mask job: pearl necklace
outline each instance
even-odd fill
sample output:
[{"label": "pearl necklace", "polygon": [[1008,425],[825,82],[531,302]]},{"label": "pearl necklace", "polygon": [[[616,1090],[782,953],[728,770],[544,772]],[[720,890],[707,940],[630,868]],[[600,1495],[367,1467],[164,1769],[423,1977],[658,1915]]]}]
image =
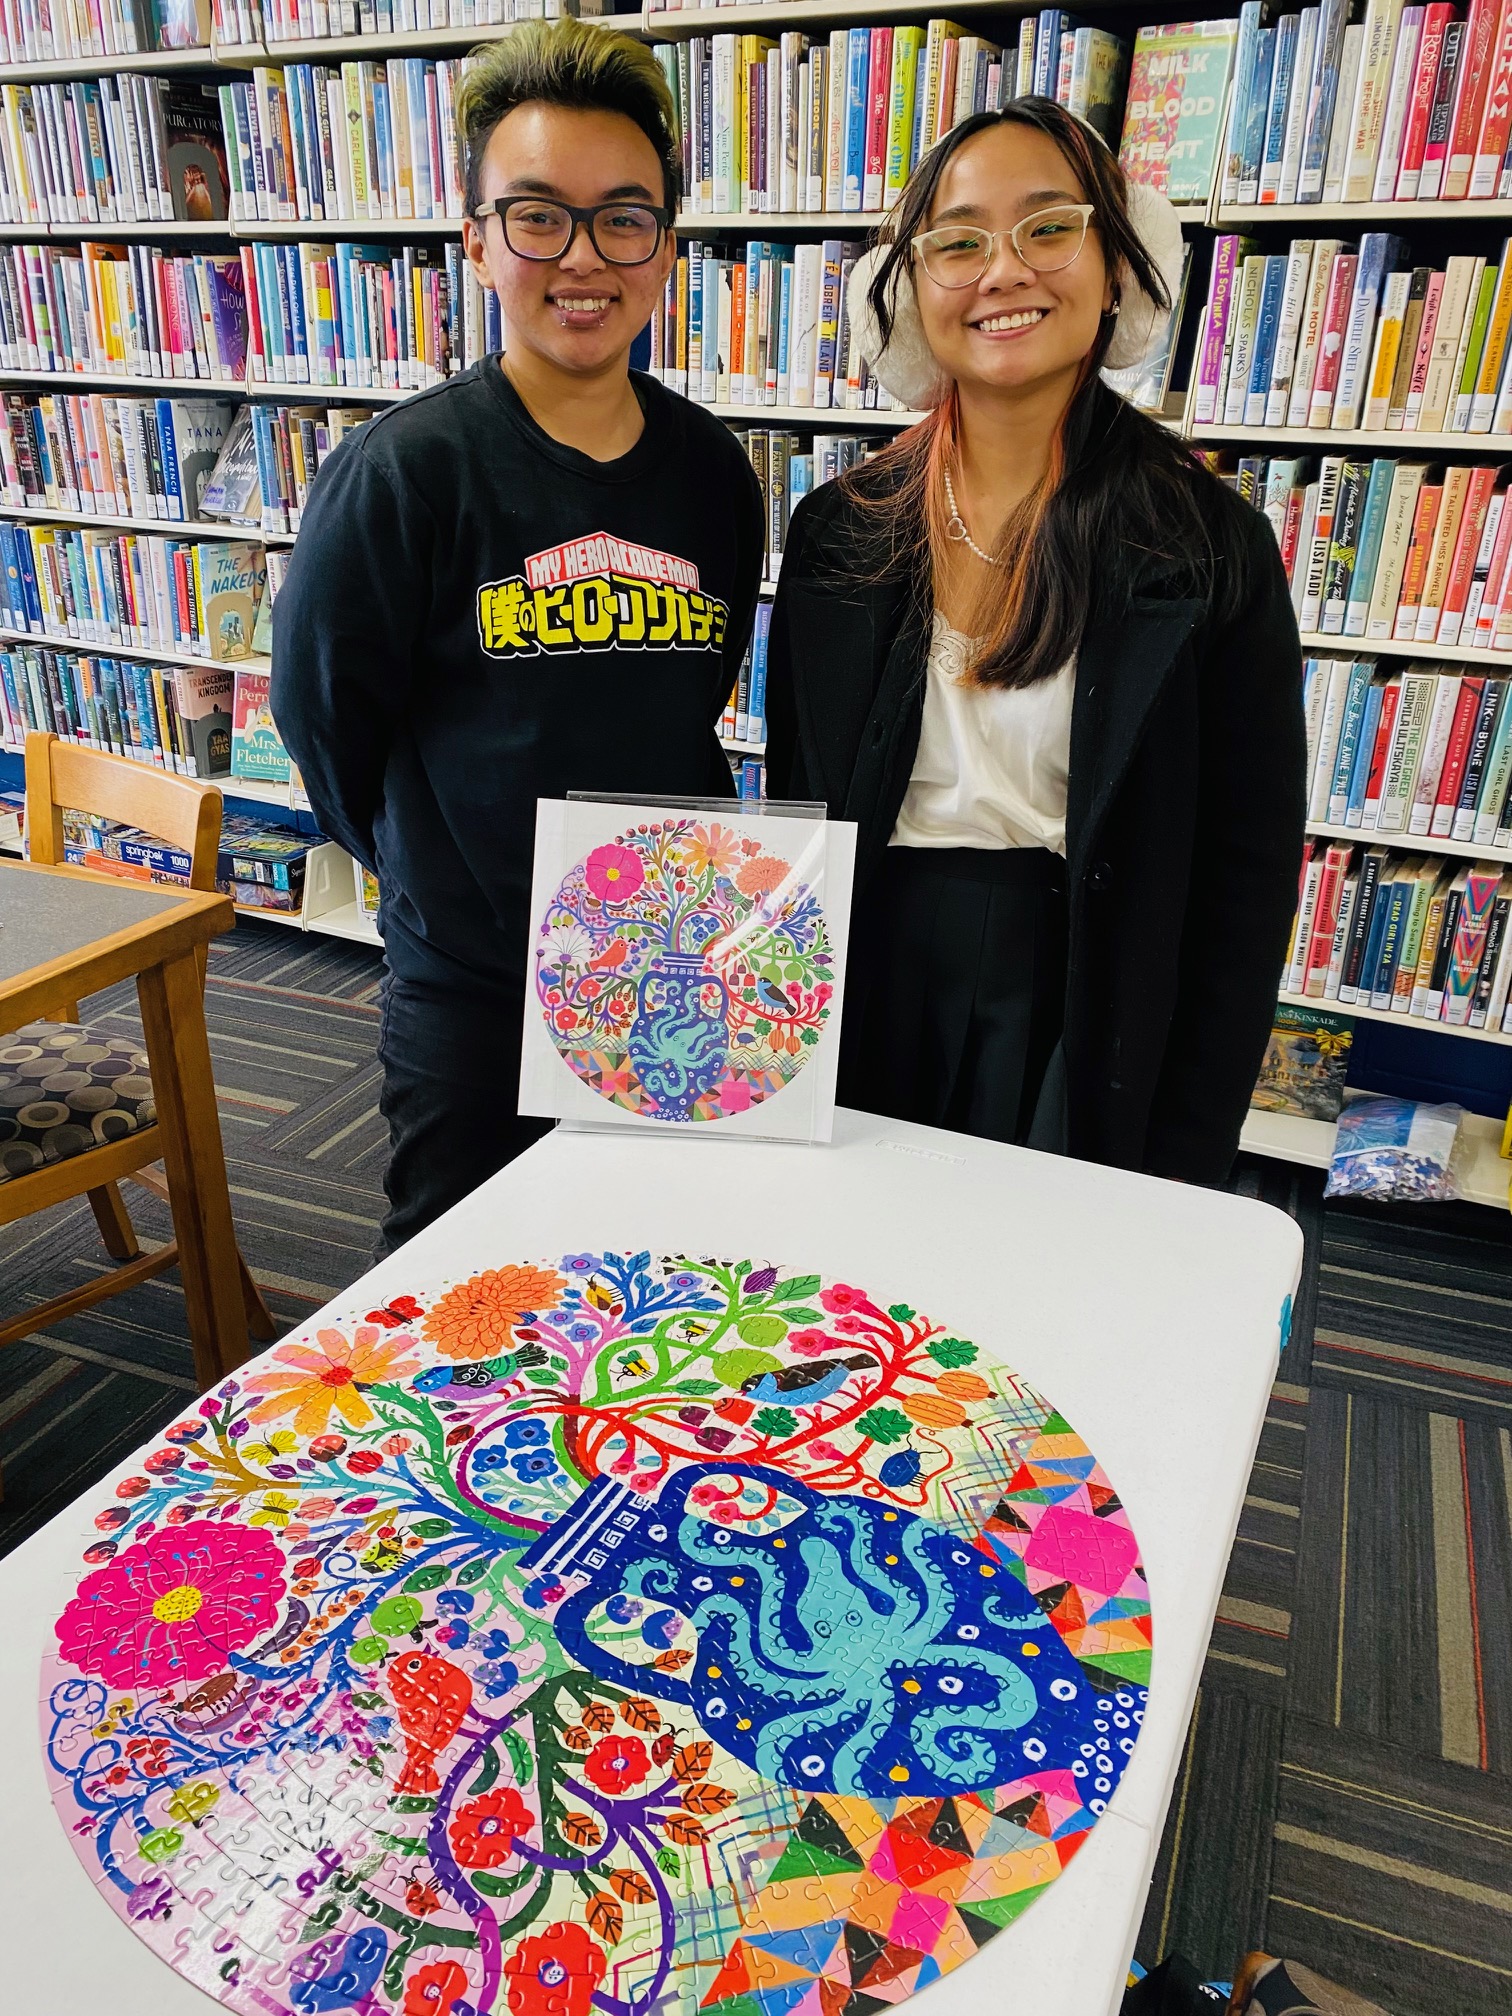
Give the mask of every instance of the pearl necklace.
[{"label": "pearl necklace", "polygon": [[1001,566],[1002,562],[998,557],[984,551],[972,538],[958,507],[949,470],[947,466],[943,472],[945,490],[950,512],[947,530],[950,538],[958,543],[965,543],[974,555],[987,565]]}]

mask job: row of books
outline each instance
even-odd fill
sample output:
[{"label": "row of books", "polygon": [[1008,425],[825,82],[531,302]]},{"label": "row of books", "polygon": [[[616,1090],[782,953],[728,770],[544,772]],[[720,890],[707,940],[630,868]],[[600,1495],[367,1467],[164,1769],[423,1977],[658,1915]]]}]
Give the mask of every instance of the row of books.
[{"label": "row of books", "polygon": [[105,394],[43,394],[12,392],[0,399],[0,502],[15,508],[76,512],[98,517],[190,521],[211,517],[273,533],[295,532],[308,485],[328,455],[346,434],[372,417],[372,408],[238,406],[227,400],[153,399]]},{"label": "row of books", "polygon": [[0,62],[60,62],[75,58],[88,59],[209,45],[211,12],[206,0],[89,0],[89,4],[62,5],[58,0],[0,0]]},{"label": "row of books", "polygon": [[366,37],[444,29],[496,26],[524,19],[606,15],[613,11],[607,0],[212,0],[216,43],[232,46],[285,44],[350,36]]},{"label": "row of books", "polygon": [[1495,862],[1455,866],[1439,858],[1341,842],[1310,844],[1302,869],[1299,903],[1282,995],[1382,1011],[1425,1023],[1498,1031],[1509,1029],[1508,994],[1512,973],[1512,874]]},{"label": "row of books", "polygon": [[758,478],[763,503],[765,530],[765,578],[772,583],[778,578],[790,518],[802,498],[821,483],[831,481],[875,453],[875,445],[856,435],[815,435],[806,443],[803,437],[788,429],[737,430],[734,437],[746,454]]},{"label": "row of books", "polygon": [[247,364],[247,316],[242,264],[237,256],[175,255],[145,245],[86,242],[77,246],[13,244],[0,248],[0,367],[19,372],[82,372],[227,381],[241,378]]},{"label": "row of books", "polygon": [[1008,49],[938,17],[925,26],[884,24],[837,29],[822,43],[791,30],[777,40],[757,34],[718,34],[655,47],[678,108],[689,212],[872,213],[894,206],[917,160],[959,121],[1029,90],[1058,99],[1115,139],[1125,64],[1125,45],[1107,31],[1077,25],[1061,10],[1045,10],[1021,23],[1018,49]]},{"label": "row of books", "polygon": [[1198,424],[1504,435],[1512,428],[1512,239],[1504,240],[1498,258],[1466,255],[1449,258],[1443,270],[1412,264],[1408,246],[1395,234],[1371,232],[1352,245],[1336,239],[1294,241],[1287,252],[1262,256],[1243,238],[1224,234],[1215,241],[1205,318],[1199,341],[1194,416]]},{"label": "row of books", "polygon": [[1276,531],[1302,633],[1500,651],[1512,651],[1512,510],[1508,510],[1508,470],[1491,465],[1444,465],[1325,457],[1315,468],[1308,459],[1245,460],[1235,478],[1236,486],[1263,509]]},{"label": "row of books", "polygon": [[1434,0],[1433,4],[1401,6],[1401,0],[1369,0],[1361,18],[1352,22],[1350,0],[1328,0],[1263,24],[1259,0],[1247,0],[1240,13],[1239,40],[1222,201],[1240,203],[1376,202],[1504,197],[1512,192],[1512,20],[1504,0],[1470,0],[1466,9]]},{"label": "row of books", "polygon": [[9,507],[79,512],[121,518],[195,519],[198,515],[200,495],[224,443],[235,408],[227,401],[7,392],[0,401],[0,498]]},{"label": "row of books", "polygon": [[186,776],[205,778],[229,773],[231,759],[231,716],[234,682],[231,666],[179,667],[31,645],[0,645],[0,742],[19,750],[30,732],[53,732],[68,741],[122,755]]},{"label": "row of books", "polygon": [[757,607],[752,636],[745,653],[736,684],[721,723],[720,736],[727,744],[766,744],[765,702],[768,646],[773,604],[765,599]]},{"label": "row of books", "polygon": [[690,241],[669,276],[660,313],[652,322],[650,371],[668,387],[700,403],[892,410],[897,402],[875,379],[852,341],[846,296],[850,272],[864,248],[860,242],[833,239],[807,244],[753,241],[734,249]]},{"label": "row of books", "polygon": [[477,283],[457,244],[432,246],[313,243],[244,245],[237,256],[172,255],[144,245],[84,241],[80,246],[13,245],[0,252],[0,368],[21,372],[91,372],[128,376],[408,391],[437,382],[503,344],[497,296]]},{"label": "row of books", "polygon": [[21,224],[181,221],[209,221],[227,216],[218,106],[214,87],[136,73],[66,82],[0,86],[0,221]]},{"label": "row of books", "polygon": [[[215,887],[244,907],[295,915],[302,909],[308,859],[311,850],[323,843],[320,835],[305,835],[247,814],[225,813],[223,817]],[[192,869],[189,853],[126,823],[72,810],[63,814],[65,858],[71,863],[128,880],[185,885]]]},{"label": "row of books", "polygon": [[339,69],[310,64],[254,68],[248,80],[220,86],[220,112],[230,218],[261,221],[462,218],[463,196],[453,105],[462,62],[417,58],[344,62]]},{"label": "row of books", "polygon": [[267,582],[267,557],[261,544],[243,541],[183,540],[164,535],[111,533],[99,529],[0,522],[0,559],[5,573],[0,588],[0,626],[11,632],[127,649],[172,651],[224,662],[250,656]]},{"label": "row of books", "polygon": [[[345,436],[373,415],[359,408],[289,407],[258,402],[243,406],[236,415],[202,499],[202,516],[271,534],[297,533],[310,488],[323,464]],[[279,575],[281,558],[270,557],[270,570]]]},{"label": "row of books", "polygon": [[1371,658],[1319,658],[1306,661],[1305,701],[1310,769],[1308,816],[1312,823],[1498,848],[1512,847],[1512,680],[1424,665],[1386,672]]}]

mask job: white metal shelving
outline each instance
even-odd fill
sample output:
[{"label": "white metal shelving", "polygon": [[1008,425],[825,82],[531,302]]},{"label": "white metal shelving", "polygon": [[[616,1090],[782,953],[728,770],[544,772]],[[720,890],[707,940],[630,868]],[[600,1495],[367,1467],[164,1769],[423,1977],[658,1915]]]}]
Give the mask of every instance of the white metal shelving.
[{"label": "white metal shelving", "polygon": [[1212,216],[1218,228],[1226,230],[1262,223],[1353,223],[1392,222],[1409,226],[1412,222],[1480,221],[1512,218],[1512,202],[1500,198],[1464,199],[1455,201],[1397,202],[1392,201],[1322,204],[1292,204],[1218,205]]},{"label": "white metal shelving", "polygon": [[141,532],[171,536],[247,541],[272,546],[293,545],[295,533],[269,532],[226,521],[161,519],[144,516],[125,518],[104,513],[86,513],[48,507],[0,504],[0,519],[19,522],[87,527],[120,532]]},{"label": "white metal shelving", "polygon": [[1507,1046],[1512,1045],[1512,1033],[1435,1021],[1431,1022],[1407,1014],[1341,1002],[1337,1000],[1289,993],[1283,990],[1277,995],[1281,1005],[1314,1009],[1343,1017],[1378,1022],[1418,1032]]},{"label": "white metal shelving", "polygon": [[907,410],[883,411],[837,407],[691,402],[700,405],[702,410],[730,423],[762,426],[781,425],[803,425],[821,433],[834,428],[876,428],[901,429],[913,425],[925,416],[921,413]]},{"label": "white metal shelving", "polygon": [[272,659],[259,655],[251,655],[232,661],[223,661],[167,647],[129,644],[112,640],[86,640],[59,633],[41,632],[0,624],[0,638],[40,647],[58,649],[76,653],[149,659],[164,664],[201,669],[221,665],[236,669],[269,672]]},{"label": "white metal shelving", "polygon": [[1193,423],[1188,432],[1195,443],[1225,444],[1245,441],[1262,448],[1297,447],[1323,453],[1360,449],[1387,451],[1407,460],[1447,453],[1512,456],[1512,435],[1323,428],[1212,423]]},{"label": "white metal shelving", "polygon": [[126,54],[78,56],[55,60],[15,63],[4,66],[5,82],[11,84],[61,82],[126,72],[167,72],[189,70],[207,70],[213,67],[216,59],[210,47],[197,46],[192,48],[160,50]]},{"label": "white metal shelving", "polygon": [[100,392],[120,395],[202,397],[223,395],[229,399],[270,399],[301,405],[337,404],[370,405],[391,404],[412,396],[411,390],[282,383],[259,380],[141,376],[118,373],[0,369],[0,385],[72,392]]},{"label": "white metal shelving", "polygon": [[1426,835],[1381,831],[1375,828],[1350,827],[1322,822],[1308,821],[1306,831],[1310,836],[1374,846],[1385,846],[1395,851],[1491,862],[1512,863],[1512,848],[1489,845],[1484,846]]},{"label": "white metal shelving", "polygon": [[1426,661],[1495,667],[1512,672],[1512,652],[1473,647],[1395,640],[1347,638],[1335,633],[1307,632],[1300,637],[1304,648],[1309,652],[1328,651],[1360,658],[1378,655],[1416,658]]}]

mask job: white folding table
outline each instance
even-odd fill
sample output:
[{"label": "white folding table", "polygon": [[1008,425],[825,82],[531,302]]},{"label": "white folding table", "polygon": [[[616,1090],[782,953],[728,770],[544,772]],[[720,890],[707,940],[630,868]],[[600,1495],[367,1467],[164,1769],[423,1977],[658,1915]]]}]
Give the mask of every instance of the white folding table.
[{"label": "white folding table", "polygon": [[[720,1253],[769,1260],[856,1282],[880,1300],[905,1299],[1001,1358],[1055,1403],[1092,1449],[1126,1506],[1142,1549],[1154,1610],[1154,1671],[1142,1735],[1107,1814],[1055,1885],[973,1960],[924,1992],[928,2009],[963,2016],[1101,2016],[1117,2010],[1301,1263],[1302,1236],[1286,1215],[1251,1201],[842,1111],[828,1148],[621,1133],[553,1133],[364,1280],[360,1293],[377,1305],[413,1280],[590,1248]],[[210,2004],[142,1945],[92,1888],[50,1804],[38,1740],[39,1659],[78,1576],[95,1509],[137,1456],[0,1564],[0,1781],[6,1825],[0,1831],[0,1929],[6,1954],[5,2010],[26,2016],[195,2016]]]}]

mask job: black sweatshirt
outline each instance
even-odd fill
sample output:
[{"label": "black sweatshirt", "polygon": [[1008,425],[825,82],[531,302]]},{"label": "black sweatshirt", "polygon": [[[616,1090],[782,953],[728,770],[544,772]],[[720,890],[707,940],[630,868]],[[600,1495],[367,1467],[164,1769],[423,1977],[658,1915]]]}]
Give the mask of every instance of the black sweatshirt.
[{"label": "black sweatshirt", "polygon": [[398,976],[472,990],[524,982],[536,800],[573,790],[730,796],[734,785],[716,733],[750,633],[763,559],[760,486],[737,442],[719,421],[637,373],[632,376],[647,422],[638,443],[621,459],[602,463],[553,440],[534,422],[492,355],[453,380],[394,407],[345,440],[318,475],[274,614],[273,712],[324,831],[380,875],[387,961]]}]

